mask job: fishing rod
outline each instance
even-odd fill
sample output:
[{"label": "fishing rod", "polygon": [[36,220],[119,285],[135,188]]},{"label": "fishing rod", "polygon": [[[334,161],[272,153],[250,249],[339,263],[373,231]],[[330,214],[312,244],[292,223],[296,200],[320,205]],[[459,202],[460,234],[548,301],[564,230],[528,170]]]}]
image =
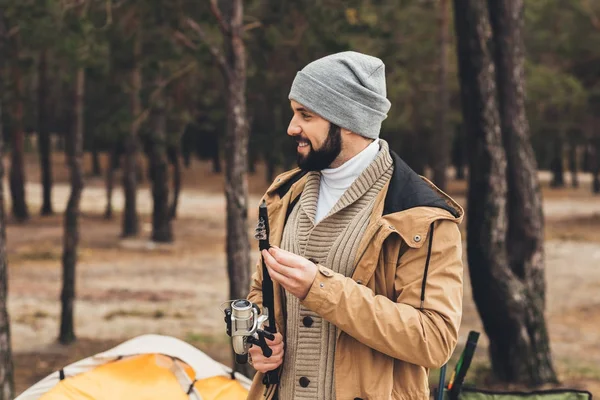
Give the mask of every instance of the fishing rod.
[{"label": "fishing rod", "polygon": [[[276,331],[274,304],[274,296],[273,283],[263,258],[261,257],[263,279],[262,286],[262,313],[259,306],[245,299],[239,299],[224,303],[228,306],[224,310],[227,327],[227,333],[232,339],[232,345],[236,355],[235,359],[238,364],[245,364],[248,360],[248,350],[253,345],[259,346],[262,350],[264,356],[268,358],[273,354],[265,339],[274,340]],[[259,241],[259,251],[270,249],[269,236],[270,232],[266,202],[264,200],[259,207],[258,222],[254,237]],[[279,368],[266,373],[263,382],[266,386],[279,383]]]}]

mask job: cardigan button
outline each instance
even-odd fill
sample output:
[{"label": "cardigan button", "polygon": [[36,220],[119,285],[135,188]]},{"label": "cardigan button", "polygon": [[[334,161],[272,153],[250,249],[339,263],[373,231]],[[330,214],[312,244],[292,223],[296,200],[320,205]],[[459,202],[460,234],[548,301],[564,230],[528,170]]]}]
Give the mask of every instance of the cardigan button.
[{"label": "cardigan button", "polygon": [[310,327],[312,326],[314,321],[313,320],[310,316],[305,316],[302,321],[304,326],[306,327]]},{"label": "cardigan button", "polygon": [[299,384],[303,387],[305,388],[309,386],[310,382],[310,380],[309,379],[305,377],[301,377],[299,380]]}]

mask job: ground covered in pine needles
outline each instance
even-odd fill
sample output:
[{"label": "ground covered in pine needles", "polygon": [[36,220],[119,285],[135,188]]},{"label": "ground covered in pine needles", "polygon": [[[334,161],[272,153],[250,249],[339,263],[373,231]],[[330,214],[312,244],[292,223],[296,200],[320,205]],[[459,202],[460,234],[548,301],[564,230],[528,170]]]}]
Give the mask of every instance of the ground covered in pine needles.
[{"label": "ground covered in pine needles", "polygon": [[[103,178],[87,176],[82,203],[80,259],[78,263],[75,314],[77,342],[66,347],[56,344],[60,311],[59,297],[61,285],[62,215],[69,193],[63,156],[56,155],[53,163],[56,184],[52,193],[56,215],[49,217],[40,217],[41,190],[36,158],[31,156],[27,163],[27,198],[32,218],[22,225],[8,220],[9,304],[15,361],[17,394],[50,373],[69,363],[107,349],[130,338],[147,333],[157,333],[178,337],[196,346],[221,362],[229,363],[230,351],[219,308],[220,303],[226,300],[228,287],[225,266],[225,205],[222,176],[211,173],[210,164],[196,161],[184,172],[178,217],[174,222],[175,243],[158,245],[149,241],[151,198],[146,181],[141,186],[138,199],[142,220],[140,237],[133,239],[120,239],[122,196],[117,173],[114,197],[115,214],[112,220],[104,220],[105,195]],[[600,241],[600,196],[591,196],[588,180],[582,177],[580,189],[549,189],[544,182],[544,193],[548,299],[547,314],[554,360],[563,385],[600,393]],[[489,377],[486,335],[482,335],[474,363],[467,380],[483,387],[498,387]],[[460,345],[455,354],[461,350],[469,330],[483,330],[471,297],[470,283],[465,272],[465,303]],[[267,186],[261,166],[250,179],[251,204],[256,204]],[[460,203],[465,204],[465,182],[451,182],[449,191]],[[256,210],[250,210],[250,226],[256,219]],[[436,384],[437,371],[432,371],[431,384]],[[542,181],[547,183],[548,175],[541,173]],[[85,171],[90,171],[88,159]]]}]

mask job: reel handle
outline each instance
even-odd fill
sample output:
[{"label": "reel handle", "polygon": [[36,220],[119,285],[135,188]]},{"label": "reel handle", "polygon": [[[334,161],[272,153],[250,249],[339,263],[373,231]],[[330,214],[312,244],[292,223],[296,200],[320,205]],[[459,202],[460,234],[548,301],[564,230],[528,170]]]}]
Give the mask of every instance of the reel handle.
[{"label": "reel handle", "polygon": [[254,344],[260,347],[262,351],[264,356],[268,358],[272,356],[272,350],[266,342],[265,337],[269,338],[269,340],[274,340],[274,335],[268,333],[262,330],[257,330],[258,339],[253,337],[248,337],[247,340],[248,343]]}]

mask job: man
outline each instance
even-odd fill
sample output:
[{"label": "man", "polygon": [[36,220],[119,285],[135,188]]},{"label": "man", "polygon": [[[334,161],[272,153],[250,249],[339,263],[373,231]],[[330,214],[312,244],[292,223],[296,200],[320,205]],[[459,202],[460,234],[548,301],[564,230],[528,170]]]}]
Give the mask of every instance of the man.
[{"label": "man", "polygon": [[[297,143],[298,168],[279,176],[264,195],[268,207],[272,248],[262,254],[274,283],[277,337],[269,343],[274,355],[266,359],[257,345],[250,349],[251,360],[257,371],[248,399],[386,399],[429,399],[428,370],[441,366],[449,359],[456,345],[462,310],[462,246],[458,226],[463,216],[463,208],[428,181],[414,173],[379,137],[380,127],[390,108],[386,95],[384,63],[377,58],[354,52],[343,52],[314,61],[297,74],[289,95],[293,116],[287,132]],[[253,277],[249,300],[262,306],[262,271],[259,267]],[[281,370],[280,384],[265,387],[262,374],[280,366]]]}]

